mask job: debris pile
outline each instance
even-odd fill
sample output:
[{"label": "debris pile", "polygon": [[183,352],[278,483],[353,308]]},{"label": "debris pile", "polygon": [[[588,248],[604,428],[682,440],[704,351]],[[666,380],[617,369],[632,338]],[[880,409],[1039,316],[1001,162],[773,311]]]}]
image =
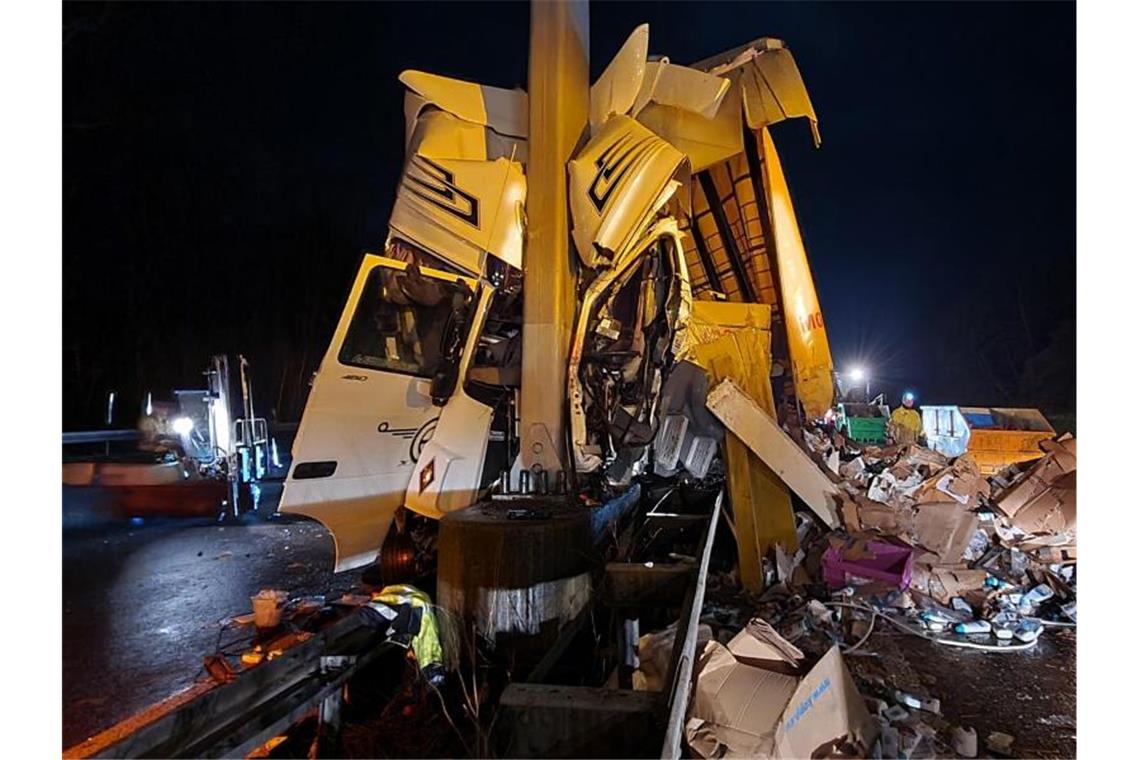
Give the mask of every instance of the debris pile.
[{"label": "debris pile", "polygon": [[846,530],[827,535],[829,547],[823,558],[823,579],[832,590],[847,589],[858,599],[876,598],[884,585],[896,588],[913,623],[932,633],[991,634],[998,644],[1014,639],[1030,645],[1046,624],[1076,624],[1076,439],[1068,435],[1041,444],[1043,458],[1011,467],[986,479],[969,453],[951,459],[916,444],[899,447],[861,446],[824,430],[803,430],[804,443],[842,489],[840,513]]},{"label": "debris pile", "polygon": [[[1043,631],[1056,626],[1076,628],[1076,440],[1068,435],[1041,444],[1042,458],[1009,467],[987,479],[968,452],[952,459],[915,443],[903,446],[863,445],[822,426],[798,430],[806,450],[837,487],[837,508],[843,528],[828,530],[804,515],[797,515],[799,545],[792,554],[777,546],[764,559],[766,589],[760,597],[732,596],[727,581],[712,582],[703,620],[715,634],[704,650],[690,720],[689,747],[707,757],[723,744],[729,753],[782,757],[775,735],[763,734],[755,719],[745,721],[753,733],[760,731],[766,744],[723,727],[732,713],[724,703],[725,668],[758,665],[739,651],[742,638],[757,639],[756,631],[767,631],[810,662],[834,656],[845,673],[842,657],[858,656],[876,628],[921,637],[934,646],[961,647],[1008,654],[1035,648]],[[882,679],[856,679],[876,728],[872,757],[976,756],[979,751],[1008,754],[1014,738],[1006,734],[979,736],[973,728],[955,725],[943,717],[938,699],[900,689]],[[851,713],[844,713],[848,730],[827,738],[855,738]],[[741,630],[739,605],[756,617]],[[713,685],[723,694],[714,698]]]}]

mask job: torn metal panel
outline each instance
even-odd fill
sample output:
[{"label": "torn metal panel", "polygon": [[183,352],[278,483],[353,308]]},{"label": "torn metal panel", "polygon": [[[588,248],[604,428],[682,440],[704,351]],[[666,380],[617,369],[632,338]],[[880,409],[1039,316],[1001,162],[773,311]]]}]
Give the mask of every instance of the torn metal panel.
[{"label": "torn metal panel", "polygon": [[402,237],[431,252],[462,271],[475,275],[484,273],[489,254],[519,269],[522,263],[526,182],[521,163],[502,158],[494,161],[476,161],[429,157],[414,152],[406,163],[389,223],[392,230]]},{"label": "torn metal panel", "polygon": [[762,38],[709,59],[692,64],[692,68],[733,79],[743,91],[746,121],[749,127],[758,130],[791,118],[804,117],[808,119],[817,148],[820,143],[818,120],[794,58],[784,42],[774,38]]},{"label": "torn metal panel", "polygon": [[[634,106],[635,100],[643,88],[646,78],[649,24],[642,24],[634,30],[599,78],[590,88],[590,128],[595,131],[599,130],[610,116],[616,114],[627,115]],[[652,86],[654,77],[650,78],[650,89]]]},{"label": "torn metal panel", "polygon": [[637,120],[686,155],[689,159],[695,172],[729,159],[744,149],[740,127],[741,118],[740,90],[734,88],[729,90],[715,116],[711,119],[681,108],[654,103],[650,104],[637,113]]},{"label": "torn metal panel", "polygon": [[766,177],[776,254],[796,395],[808,416],[821,419],[834,400],[833,364],[823,317],[789,191],[774,144],[767,129],[761,130],[761,151]]},{"label": "torn metal panel", "polygon": [[568,166],[573,240],[583,264],[591,269],[610,265],[641,238],[656,213],[680,191],[683,207],[688,205],[688,166],[684,155],[640,124],[626,116],[614,115]]},{"label": "torn metal panel", "polygon": [[418,119],[413,124],[408,143],[410,151],[431,159],[456,159],[478,161],[488,160],[488,129],[481,125],[462,119],[444,111],[430,110],[420,114]]},{"label": "torn metal panel", "polygon": [[571,342],[568,376],[573,457],[576,470],[581,473],[596,472],[605,464],[609,483],[624,484],[644,466],[649,444],[658,431],[660,391],[675,356],[686,342],[684,337],[691,306],[691,295],[676,224],[668,218],[655,224],[640,242],[594,278],[582,296],[578,319]]},{"label": "torn metal panel", "polygon": [[731,380],[724,380],[710,392],[708,404],[713,413],[755,453],[831,528],[839,527],[839,520],[835,505],[839,491],[802,449],[763,411],[761,407]]},{"label": "torn metal panel", "polygon": [[732,84],[728,79],[708,74],[693,68],[671,64],[666,60],[649,62],[644,82],[631,114],[636,117],[642,109],[651,104],[655,104],[680,109],[710,119],[715,116]]},{"label": "torn metal panel", "polygon": [[[770,358],[770,307],[760,304],[695,301],[689,325],[687,356],[703,368],[712,384],[731,378],[759,403],[771,417],[775,418],[775,405],[769,380]],[[748,591],[757,592],[764,590],[761,559],[772,545],[781,544],[791,552],[798,544],[789,492],[777,474],[751,451],[734,433],[725,434],[724,454],[730,499],[734,513],[741,582]]]},{"label": "torn metal panel", "polygon": [[464,120],[488,127],[504,135],[522,138],[527,137],[529,108],[527,94],[521,90],[509,90],[465,81],[414,70],[408,70],[400,73],[399,80],[417,97],[407,99],[405,105],[405,116],[408,126],[407,135],[411,135],[420,112],[427,105],[433,105]]},{"label": "torn metal panel", "polygon": [[659,62],[649,64],[649,73],[631,113],[636,119],[687,156],[695,172],[729,158],[742,150],[741,128],[742,102],[741,90],[727,79],[710,76],[690,68]]}]

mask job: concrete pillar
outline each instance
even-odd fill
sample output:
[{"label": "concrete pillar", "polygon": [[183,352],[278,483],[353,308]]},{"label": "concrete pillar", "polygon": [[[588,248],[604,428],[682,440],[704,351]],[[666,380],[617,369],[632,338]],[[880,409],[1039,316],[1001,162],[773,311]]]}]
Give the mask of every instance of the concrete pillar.
[{"label": "concrete pillar", "polygon": [[566,164],[587,127],[589,100],[589,18],[586,0],[532,0],[528,83],[529,109],[527,221],[527,237],[523,263],[524,281],[524,313],[521,393],[519,410],[522,466],[527,469],[544,469],[553,474],[567,469],[569,462],[565,448],[565,427],[568,348],[576,302],[570,246]]}]

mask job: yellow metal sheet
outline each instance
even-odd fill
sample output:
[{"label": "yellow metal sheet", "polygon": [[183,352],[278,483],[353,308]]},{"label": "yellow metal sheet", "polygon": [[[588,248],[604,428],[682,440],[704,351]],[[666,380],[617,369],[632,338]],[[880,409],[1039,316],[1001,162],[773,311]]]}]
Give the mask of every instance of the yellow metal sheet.
[{"label": "yellow metal sheet", "polygon": [[785,319],[796,394],[808,417],[822,417],[833,403],[833,364],[821,310],[789,191],[774,144],[767,129],[760,131],[762,158],[766,180]]},{"label": "yellow metal sheet", "polygon": [[649,24],[642,24],[634,30],[599,78],[590,88],[590,126],[593,131],[598,131],[612,114],[627,114],[633,108],[635,100],[642,89],[646,74]]},{"label": "yellow metal sheet", "polygon": [[[770,308],[764,304],[694,301],[689,327],[690,359],[706,370],[711,386],[731,378],[752,397],[774,420],[775,407],[770,380]],[[726,431],[725,452],[729,492],[735,523],[741,580],[747,591],[758,592],[763,589],[762,557],[776,542],[793,553],[798,545],[789,491],[778,476],[731,431]]]}]

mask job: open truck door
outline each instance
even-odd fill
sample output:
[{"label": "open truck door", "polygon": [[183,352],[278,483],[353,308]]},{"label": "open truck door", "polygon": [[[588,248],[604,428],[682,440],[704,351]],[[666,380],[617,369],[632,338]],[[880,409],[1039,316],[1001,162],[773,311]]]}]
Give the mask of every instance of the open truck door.
[{"label": "open truck door", "polygon": [[397,509],[401,506],[420,453],[433,434],[440,412],[432,397],[444,369],[458,360],[467,341],[468,325],[475,300],[476,281],[466,277],[374,255],[365,256],[327,352],[316,375],[293,448],[293,464],[287,477],[279,511],[308,516],[323,523],[335,538],[337,573],[367,564],[375,559]]}]

